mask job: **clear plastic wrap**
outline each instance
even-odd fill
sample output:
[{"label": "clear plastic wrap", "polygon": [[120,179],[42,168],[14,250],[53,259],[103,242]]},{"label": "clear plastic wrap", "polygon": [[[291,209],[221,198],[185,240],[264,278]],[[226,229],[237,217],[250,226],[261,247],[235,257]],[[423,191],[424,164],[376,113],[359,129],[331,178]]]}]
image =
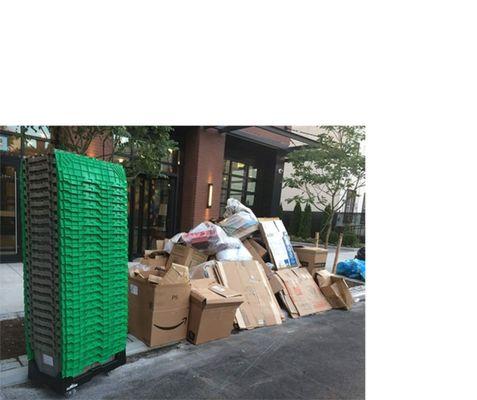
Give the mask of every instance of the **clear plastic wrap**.
[{"label": "clear plastic wrap", "polygon": [[231,238],[227,236],[223,229],[219,226],[207,221],[198,225],[187,233],[182,234],[182,238],[185,243],[209,255],[215,254],[220,251],[229,248],[238,247],[236,242],[230,240]]}]

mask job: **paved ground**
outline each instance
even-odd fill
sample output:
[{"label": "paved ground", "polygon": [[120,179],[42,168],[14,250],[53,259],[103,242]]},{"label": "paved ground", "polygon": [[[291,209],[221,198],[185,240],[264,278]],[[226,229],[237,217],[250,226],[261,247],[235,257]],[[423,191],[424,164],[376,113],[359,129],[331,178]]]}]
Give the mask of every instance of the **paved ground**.
[{"label": "paved ground", "polygon": [[[287,320],[284,325],[241,332],[227,339],[196,346],[184,343],[172,349],[162,349],[131,360],[125,365],[111,372],[109,376],[100,376],[83,386],[73,399],[143,399],[162,398],[167,399],[214,398],[263,399],[363,399],[365,395],[365,303],[356,303],[350,312],[334,310],[322,314],[294,320]],[[4,388],[0,398],[13,399],[61,398],[47,389],[39,389],[26,384]]]},{"label": "paved ground", "polygon": [[4,263],[0,265],[0,319],[7,319],[16,317],[18,313],[23,314],[23,268],[22,263],[12,263],[8,264]]},{"label": "paved ground", "polygon": [[[8,264],[0,264],[0,320],[14,318],[18,316],[23,316],[23,276],[22,263],[12,263]],[[342,248],[339,257],[339,261],[354,257],[356,255],[357,249]],[[331,270],[335,254],[335,248],[330,246],[327,262],[327,269]]]}]

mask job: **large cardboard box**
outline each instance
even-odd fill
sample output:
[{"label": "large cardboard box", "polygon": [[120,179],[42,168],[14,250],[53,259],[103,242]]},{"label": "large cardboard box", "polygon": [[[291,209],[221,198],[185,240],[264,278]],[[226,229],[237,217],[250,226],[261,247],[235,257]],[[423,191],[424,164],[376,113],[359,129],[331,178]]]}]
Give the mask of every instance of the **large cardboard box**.
[{"label": "large cardboard box", "polygon": [[234,316],[239,305],[243,303],[244,298],[241,294],[216,283],[214,279],[199,279],[191,281],[191,290],[189,320],[187,339],[195,344],[199,344],[218,339],[228,337],[233,329]]},{"label": "large cardboard box", "polygon": [[293,249],[292,245],[285,227],[284,226],[282,221],[278,218],[259,218],[260,228],[262,235],[273,263],[277,269],[293,267],[299,267],[300,263],[296,254]]},{"label": "large cardboard box", "polygon": [[217,278],[220,284],[243,294],[244,298],[244,302],[237,310],[235,317],[238,325],[240,329],[252,329],[257,327],[281,324],[281,317],[280,308],[271,288],[263,269],[256,260],[237,262],[233,261],[221,262],[217,262],[215,267]]},{"label": "large cardboard box", "polygon": [[344,308],[348,310],[351,308],[354,303],[353,298],[345,281],[345,280],[334,275],[325,270],[316,271],[315,278],[321,290],[327,299],[330,304],[333,308]]},{"label": "large cardboard box", "polygon": [[326,298],[317,285],[308,271],[303,268],[293,268],[289,269],[283,269],[276,271],[275,275],[277,280],[281,282],[281,289],[279,292],[282,296],[283,301],[291,317],[295,318],[329,310],[332,308]]},{"label": "large cardboard box", "polygon": [[207,261],[208,256],[191,247],[178,244],[174,244],[166,265],[168,267],[174,263],[184,265],[188,267],[194,266],[202,263]]},{"label": "large cardboard box", "polygon": [[317,268],[321,269],[325,269],[327,260],[328,250],[326,249],[315,247],[298,247],[294,249],[302,266],[307,268],[310,273]]},{"label": "large cardboard box", "polygon": [[178,266],[174,264],[169,271],[164,273],[160,271],[142,271],[134,276],[129,276],[129,332],[151,347],[160,346],[180,341],[186,339],[189,310],[190,284],[188,278],[188,273],[185,266]]}]

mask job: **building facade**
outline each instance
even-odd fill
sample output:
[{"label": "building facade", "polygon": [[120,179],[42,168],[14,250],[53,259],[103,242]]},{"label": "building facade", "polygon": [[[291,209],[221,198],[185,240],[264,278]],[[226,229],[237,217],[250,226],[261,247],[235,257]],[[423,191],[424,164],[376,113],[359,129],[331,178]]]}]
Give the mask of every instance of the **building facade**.
[{"label": "building facade", "polygon": [[[177,143],[177,150],[170,150],[167,158],[161,163],[162,177],[154,178],[140,175],[129,181],[129,255],[132,259],[142,254],[144,249],[151,248],[157,239],[169,237],[178,232],[187,231],[204,220],[219,219],[223,213],[226,201],[229,197],[236,198],[249,207],[259,216],[277,216],[280,203],[285,158],[290,142],[288,131],[282,127],[176,126],[171,136]],[[1,234],[0,262],[21,261],[21,225],[19,207],[19,174],[22,157],[43,154],[60,145],[63,138],[52,135],[46,126],[33,129],[16,126],[2,126],[0,130],[0,145],[1,180],[0,197]],[[112,154],[112,145],[105,138],[97,137],[89,144],[86,154],[91,157],[122,162],[134,152]]]}]

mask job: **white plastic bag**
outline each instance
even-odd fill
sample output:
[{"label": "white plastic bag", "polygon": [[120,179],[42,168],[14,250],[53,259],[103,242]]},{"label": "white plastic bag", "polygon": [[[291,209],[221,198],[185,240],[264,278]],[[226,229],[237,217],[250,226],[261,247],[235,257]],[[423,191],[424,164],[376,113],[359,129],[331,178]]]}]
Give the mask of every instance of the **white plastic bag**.
[{"label": "white plastic bag", "polygon": [[230,216],[239,212],[244,212],[250,215],[251,218],[258,222],[258,221],[255,215],[251,209],[245,206],[238,200],[233,198],[228,198],[227,203],[224,213],[224,218],[228,218]]},{"label": "white plastic bag", "polygon": [[240,241],[239,239],[231,238],[229,239],[234,239],[238,241],[239,246],[234,248],[228,248],[220,251],[216,253],[216,259],[219,261],[245,261],[252,260],[253,258],[250,253]]}]

